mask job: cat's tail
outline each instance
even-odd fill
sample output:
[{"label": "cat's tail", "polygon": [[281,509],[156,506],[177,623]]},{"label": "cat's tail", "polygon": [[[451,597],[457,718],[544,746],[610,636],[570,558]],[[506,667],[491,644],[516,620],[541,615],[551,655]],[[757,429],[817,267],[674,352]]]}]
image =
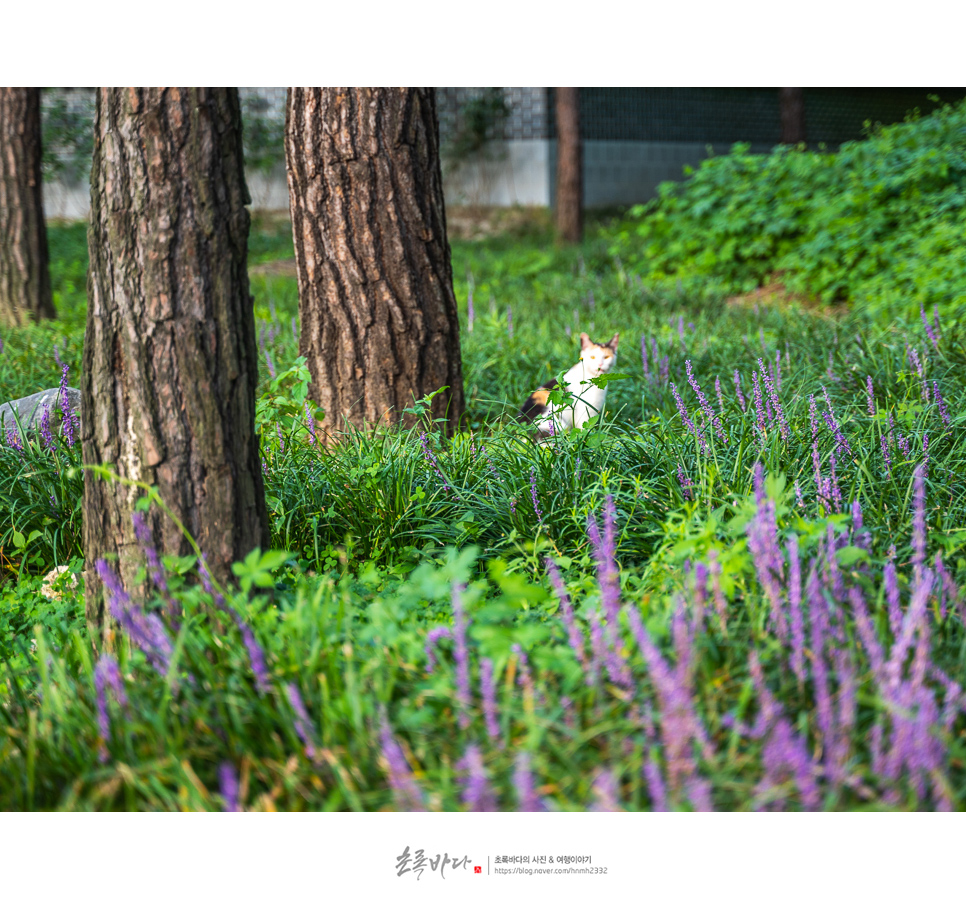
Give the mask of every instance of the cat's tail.
[{"label": "cat's tail", "polygon": [[521,408],[518,414],[518,420],[533,422],[549,411],[548,402],[549,394],[557,385],[557,379],[552,379],[530,395]]}]

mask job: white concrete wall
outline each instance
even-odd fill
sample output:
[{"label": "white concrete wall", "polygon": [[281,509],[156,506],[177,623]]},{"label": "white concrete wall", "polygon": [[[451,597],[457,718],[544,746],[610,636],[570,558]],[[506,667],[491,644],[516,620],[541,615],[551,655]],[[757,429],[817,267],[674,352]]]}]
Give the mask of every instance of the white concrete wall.
[{"label": "white concrete wall", "polygon": [[[682,179],[684,165],[695,167],[708,156],[706,144],[688,143],[586,140],[583,145],[584,205],[591,208],[634,204],[653,198],[661,181]],[[502,143],[504,154],[465,165],[456,173],[444,174],[444,193],[448,204],[509,206],[514,204],[551,207],[554,203],[556,182],[556,140],[515,140]]]},{"label": "white concrete wall", "polygon": [[491,144],[487,156],[464,164],[456,171],[444,170],[443,182],[445,202],[450,205],[547,206],[550,199],[549,140],[510,140]]},{"label": "white concrete wall", "polygon": [[[487,206],[552,206],[555,194],[556,142],[548,140],[513,140],[500,142],[487,157],[465,164],[457,171],[444,170],[444,193],[447,204]],[[584,204],[590,208],[633,204],[650,199],[662,181],[683,179],[683,165],[695,167],[708,155],[706,144],[589,140],[584,142]],[[86,184],[70,187],[55,181],[44,186],[45,214],[51,218],[86,219],[89,209],[89,190]],[[254,173],[247,177],[254,210],[289,211],[289,196],[284,170],[280,168],[269,175]]]},{"label": "white concrete wall", "polygon": [[90,204],[90,195],[88,183],[68,186],[59,181],[43,183],[43,201],[45,217],[49,219],[86,220],[89,214]]},{"label": "white concrete wall", "polygon": [[[45,217],[54,219],[85,220],[89,217],[90,201],[90,192],[88,183],[67,186],[59,181],[45,183],[43,189]],[[289,211],[289,194],[284,170],[280,169],[271,174],[255,173],[246,176],[253,209],[262,210]]]}]

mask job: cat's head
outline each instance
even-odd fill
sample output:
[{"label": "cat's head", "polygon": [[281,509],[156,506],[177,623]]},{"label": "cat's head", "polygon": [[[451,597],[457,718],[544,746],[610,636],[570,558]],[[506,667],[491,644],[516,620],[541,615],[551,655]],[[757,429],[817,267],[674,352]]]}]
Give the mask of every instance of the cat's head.
[{"label": "cat's head", "polygon": [[619,334],[615,334],[606,344],[594,343],[586,333],[581,333],[580,338],[581,349],[580,358],[586,371],[596,374],[609,372],[614,366],[616,362],[616,353]]}]

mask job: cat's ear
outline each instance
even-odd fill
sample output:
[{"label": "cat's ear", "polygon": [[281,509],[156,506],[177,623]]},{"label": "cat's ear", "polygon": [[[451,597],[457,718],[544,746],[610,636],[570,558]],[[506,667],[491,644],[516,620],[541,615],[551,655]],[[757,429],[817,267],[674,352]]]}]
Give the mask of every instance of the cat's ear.
[{"label": "cat's ear", "polygon": [[580,342],[581,350],[584,350],[590,347],[593,343],[589,336],[584,332],[580,332]]},{"label": "cat's ear", "polygon": [[617,349],[619,334],[615,334],[610,341],[606,343],[607,347],[615,350]]}]

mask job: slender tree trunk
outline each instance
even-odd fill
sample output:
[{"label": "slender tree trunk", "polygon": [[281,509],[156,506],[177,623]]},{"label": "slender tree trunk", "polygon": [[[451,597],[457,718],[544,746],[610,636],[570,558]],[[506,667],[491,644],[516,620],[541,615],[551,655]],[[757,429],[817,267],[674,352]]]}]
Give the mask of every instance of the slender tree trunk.
[{"label": "slender tree trunk", "polygon": [[445,387],[432,401],[433,418],[445,417],[448,431],[455,430],[464,411],[459,328],[443,202],[435,91],[421,88],[289,88],[285,136],[301,320],[300,353],[306,357],[312,377],[311,398],[325,410],[325,439],[337,438],[349,426],[362,428],[414,418],[400,413],[417,399]]},{"label": "slender tree trunk", "polygon": [[803,88],[780,88],[780,105],[782,129],[781,144],[797,144],[806,141],[805,120],[804,93]]},{"label": "slender tree trunk", "polygon": [[[254,415],[257,368],[253,309],[247,273],[248,197],[243,170],[240,111],[237,90],[196,88],[102,88],[98,90],[91,183],[90,266],[82,380],[83,462],[110,466],[123,478],[150,483],[198,543],[215,577],[229,579],[231,563],[257,546],[268,547],[269,533]],[[85,471],[83,518],[88,619],[102,623],[106,609],[103,586],[93,569],[97,559],[117,553],[122,584],[134,595],[133,574],[145,558],[135,539],[130,518],[141,489]],[[186,554],[192,551],[177,526],[154,506],[148,515],[155,539],[163,553]]]},{"label": "slender tree trunk", "polygon": [[583,229],[582,216],[583,199],[582,176],[582,163],[579,118],[579,89],[572,87],[558,87],[555,92],[556,98],[556,115],[558,139],[557,154],[557,188],[556,192],[557,220],[557,231],[560,238],[569,242],[581,242]]},{"label": "slender tree trunk", "polygon": [[0,323],[17,326],[34,319],[55,317],[49,271],[48,246],[42,198],[40,90],[35,88],[0,88]]}]

